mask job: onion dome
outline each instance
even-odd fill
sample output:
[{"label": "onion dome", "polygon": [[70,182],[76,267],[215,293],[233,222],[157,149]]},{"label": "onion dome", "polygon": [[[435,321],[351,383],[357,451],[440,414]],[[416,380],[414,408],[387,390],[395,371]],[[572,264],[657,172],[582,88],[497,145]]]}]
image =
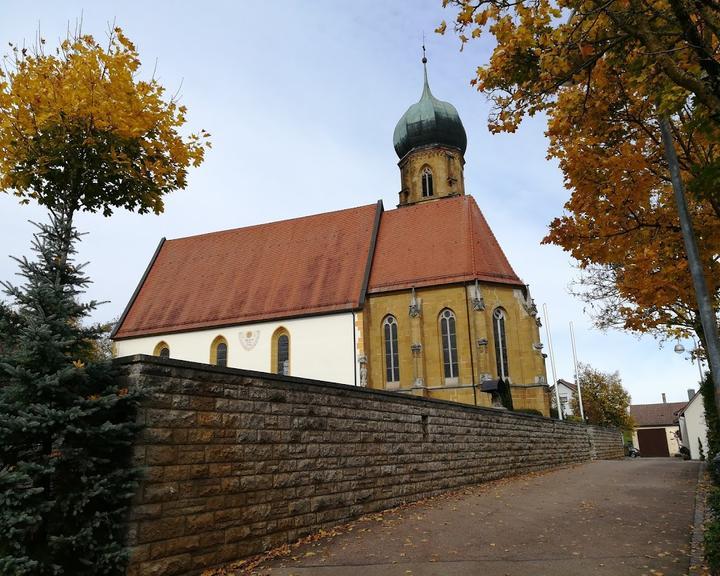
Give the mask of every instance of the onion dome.
[{"label": "onion dome", "polygon": [[394,148],[399,158],[403,158],[407,153],[416,148],[429,145],[445,145],[459,148],[464,155],[467,145],[467,139],[465,130],[457,111],[452,104],[438,100],[433,95],[430,90],[427,77],[426,58],[423,58],[424,72],[424,85],[422,95],[419,101],[408,108],[395,127],[393,138]]}]

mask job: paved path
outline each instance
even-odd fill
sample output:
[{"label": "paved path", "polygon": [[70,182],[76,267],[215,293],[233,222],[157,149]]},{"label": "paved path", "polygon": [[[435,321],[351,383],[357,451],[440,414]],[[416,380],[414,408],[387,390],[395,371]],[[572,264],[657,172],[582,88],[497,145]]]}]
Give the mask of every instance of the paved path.
[{"label": "paved path", "polygon": [[250,574],[278,576],[464,576],[643,575],[680,575],[687,574],[698,464],[666,458],[595,462],[548,473],[511,479],[476,487],[350,524],[343,532],[294,549],[289,557],[268,561],[255,568]]}]

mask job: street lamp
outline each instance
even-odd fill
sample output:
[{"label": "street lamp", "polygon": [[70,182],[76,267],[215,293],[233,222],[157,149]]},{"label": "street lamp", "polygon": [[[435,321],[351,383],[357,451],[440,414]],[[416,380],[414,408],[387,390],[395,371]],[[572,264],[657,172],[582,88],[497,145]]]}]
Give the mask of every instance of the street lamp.
[{"label": "street lamp", "polygon": [[[697,362],[699,372],[700,380],[700,384],[702,384],[703,378],[702,368],[699,353],[699,346],[697,342],[694,337],[691,337],[694,345],[694,349],[690,351],[692,359],[693,353],[695,357],[692,362]],[[680,354],[684,353],[686,350],[682,343],[678,342],[674,347],[674,353]]]},{"label": "street lamp", "polygon": [[662,117],[660,121],[661,134],[672,182],[689,267],[694,286],[698,312],[705,338],[705,344],[708,363],[713,380],[715,405],[720,409],[720,338],[718,331],[716,315],[704,275],[703,265],[699,253],[685,197],[679,164],[674,146],[670,123],[666,117]]}]

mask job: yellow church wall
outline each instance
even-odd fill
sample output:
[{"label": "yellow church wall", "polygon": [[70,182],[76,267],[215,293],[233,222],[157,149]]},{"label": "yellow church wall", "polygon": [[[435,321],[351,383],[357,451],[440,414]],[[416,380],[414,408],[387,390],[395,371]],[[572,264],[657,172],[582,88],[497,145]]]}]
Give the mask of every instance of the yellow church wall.
[{"label": "yellow church wall", "polygon": [[[538,327],[534,318],[525,310],[523,292],[510,286],[479,284],[486,308],[478,312],[472,308],[472,299],[475,295],[475,285],[451,285],[416,289],[416,297],[421,306],[421,314],[413,319],[409,314],[411,290],[370,295],[363,311],[364,347],[362,351],[367,359],[368,385],[374,388],[406,391],[410,393],[427,397],[483,406],[491,406],[491,395],[479,391],[479,383],[485,378],[498,378],[495,355],[492,313],[496,307],[501,306],[506,312],[506,335],[509,377],[512,384],[513,401],[515,408],[533,408],[549,416],[549,405],[546,400],[545,367],[541,353],[532,346],[540,341]],[[440,324],[440,314],[447,307],[455,314],[459,377],[452,382],[444,379]],[[394,315],[398,325],[398,345],[400,372],[400,384],[386,383],[383,322],[388,315]],[[421,352],[416,359],[411,349],[412,344],[422,344]]]},{"label": "yellow church wall", "polygon": [[[520,289],[504,286],[480,285],[485,303],[485,309],[482,313],[484,317],[486,329],[485,337],[488,341],[488,355],[489,371],[494,377],[498,377],[496,356],[494,342],[493,311],[499,307],[504,309],[507,315],[506,324],[506,338],[508,353],[508,368],[510,381],[515,384],[532,384],[539,383],[537,379],[540,375],[545,376],[545,367],[543,358],[540,352],[534,348],[533,344],[540,343],[539,328],[534,318],[525,310],[523,293]],[[469,286],[468,291],[475,290]]]}]

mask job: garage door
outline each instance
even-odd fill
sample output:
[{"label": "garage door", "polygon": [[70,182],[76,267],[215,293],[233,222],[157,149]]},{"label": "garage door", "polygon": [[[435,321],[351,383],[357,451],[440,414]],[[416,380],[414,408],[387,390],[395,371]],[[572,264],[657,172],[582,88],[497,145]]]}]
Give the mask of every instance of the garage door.
[{"label": "garage door", "polygon": [[643,457],[665,457],[669,456],[666,432],[663,427],[658,429],[641,429],[637,431],[640,452]]}]

